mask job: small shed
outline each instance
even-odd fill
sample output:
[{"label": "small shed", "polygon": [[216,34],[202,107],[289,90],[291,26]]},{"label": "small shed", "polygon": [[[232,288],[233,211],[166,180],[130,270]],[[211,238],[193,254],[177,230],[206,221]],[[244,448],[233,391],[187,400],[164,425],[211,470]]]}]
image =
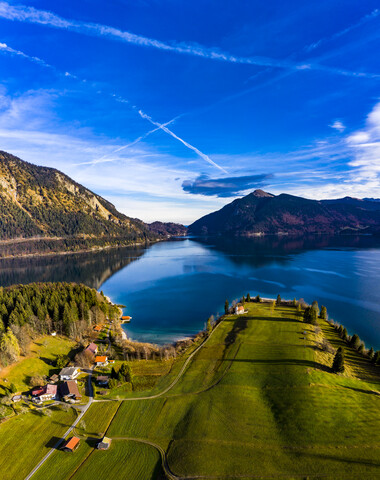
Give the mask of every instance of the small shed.
[{"label": "small shed", "polygon": [[97,445],[97,449],[103,450],[107,450],[110,447],[112,439],[111,441],[111,439],[107,437],[103,437],[103,438]]},{"label": "small shed", "polygon": [[80,442],[80,438],[75,436],[74,436],[67,440],[61,448],[63,450],[69,452],[74,452],[78,447]]},{"label": "small shed", "polygon": [[97,376],[96,381],[97,385],[102,386],[107,386],[109,382],[109,377],[107,376]]},{"label": "small shed", "polygon": [[55,374],[54,373],[51,377],[50,375],[49,382],[52,383],[57,383],[59,380],[59,375]]}]

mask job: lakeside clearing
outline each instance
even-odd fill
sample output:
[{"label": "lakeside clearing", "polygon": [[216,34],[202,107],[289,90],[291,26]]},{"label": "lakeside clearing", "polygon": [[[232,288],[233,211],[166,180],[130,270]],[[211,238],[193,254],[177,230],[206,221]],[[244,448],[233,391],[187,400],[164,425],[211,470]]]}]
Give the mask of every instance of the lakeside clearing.
[{"label": "lakeside clearing", "polygon": [[[380,369],[345,344],[347,372],[341,376],[330,372],[333,356],[321,348],[321,339],[326,337],[334,348],[344,344],[334,328],[319,318],[320,328],[304,323],[295,308],[283,306],[273,308],[270,304],[247,303],[248,314],[226,317],[196,352],[171,389],[165,376],[154,386],[155,398],[149,398],[149,391],[142,392],[146,398],[136,398],[135,391],[121,401],[95,401],[85,415],[83,424],[76,430],[82,440],[79,449],[71,455],[57,450],[34,475],[33,479],[88,480],[99,470],[111,476],[122,465],[124,477],[144,480],[162,478],[162,458],[168,478],[261,478],[265,477],[293,479],[306,478],[372,479],[380,475]],[[105,434],[113,440],[108,452],[94,450],[96,442]],[[179,357],[167,377],[178,375],[184,363],[184,357]],[[22,476],[4,477],[18,479]]]}]

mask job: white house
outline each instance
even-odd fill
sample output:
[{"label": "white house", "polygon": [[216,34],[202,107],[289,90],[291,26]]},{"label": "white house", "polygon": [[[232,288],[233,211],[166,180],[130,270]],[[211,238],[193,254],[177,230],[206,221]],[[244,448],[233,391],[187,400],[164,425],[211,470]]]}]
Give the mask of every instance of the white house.
[{"label": "white house", "polygon": [[42,401],[55,400],[57,397],[57,385],[49,384],[47,384],[45,388],[44,393],[40,394],[38,398]]},{"label": "white house", "polygon": [[107,356],[96,356],[95,360],[96,366],[107,366],[108,364],[108,360]]},{"label": "white house", "polygon": [[65,367],[60,371],[59,376],[61,381],[73,380],[74,379],[78,376],[80,372],[78,367]]},{"label": "white house", "polygon": [[245,313],[244,306],[241,305],[237,305],[235,308],[235,314],[240,315]]}]

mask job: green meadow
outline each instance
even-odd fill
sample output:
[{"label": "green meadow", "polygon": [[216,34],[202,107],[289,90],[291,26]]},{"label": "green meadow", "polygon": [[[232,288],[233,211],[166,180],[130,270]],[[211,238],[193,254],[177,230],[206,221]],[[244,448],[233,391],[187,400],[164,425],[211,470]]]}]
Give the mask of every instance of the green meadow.
[{"label": "green meadow", "polygon": [[[72,454],[56,451],[34,476],[35,479],[87,480],[102,473],[101,478],[132,478],[138,480],[165,478],[161,468],[163,459],[168,478],[199,478],[372,479],[380,477],[380,368],[347,346],[328,323],[320,319],[320,327],[304,323],[294,307],[282,306],[273,308],[270,304],[248,303],[248,315],[227,316],[214,330],[211,336],[196,352],[178,382],[161,396],[148,398],[166,389],[177,375],[189,353],[175,362],[167,377],[162,377],[152,391],[145,390],[141,399],[136,398],[136,391],[122,401],[95,401],[76,430],[82,440],[79,449]],[[322,348],[322,339],[327,339],[333,347],[344,346],[346,359],[346,373],[337,375],[331,372],[333,356]],[[113,439],[109,451],[98,451],[94,448],[98,439],[105,434]]]}]

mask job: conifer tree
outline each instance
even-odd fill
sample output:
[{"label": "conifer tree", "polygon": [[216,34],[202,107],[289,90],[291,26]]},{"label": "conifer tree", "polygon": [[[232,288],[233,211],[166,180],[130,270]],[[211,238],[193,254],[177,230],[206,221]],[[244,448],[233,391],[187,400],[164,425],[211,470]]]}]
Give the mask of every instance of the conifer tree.
[{"label": "conifer tree", "polygon": [[344,353],[342,347],[339,347],[336,353],[333,361],[332,370],[335,373],[343,373],[344,371]]},{"label": "conifer tree", "polygon": [[229,312],[229,303],[227,299],[225,302],[225,303],[224,307],[225,311],[226,316]]},{"label": "conifer tree", "polygon": [[322,305],[321,308],[320,314],[320,318],[326,320],[328,319],[327,311],[326,307]]},{"label": "conifer tree", "polygon": [[250,293],[247,293],[246,301],[249,302],[251,302],[251,298]]},{"label": "conifer tree", "polygon": [[277,306],[281,305],[281,301],[282,301],[280,294],[277,295],[276,304]]}]

